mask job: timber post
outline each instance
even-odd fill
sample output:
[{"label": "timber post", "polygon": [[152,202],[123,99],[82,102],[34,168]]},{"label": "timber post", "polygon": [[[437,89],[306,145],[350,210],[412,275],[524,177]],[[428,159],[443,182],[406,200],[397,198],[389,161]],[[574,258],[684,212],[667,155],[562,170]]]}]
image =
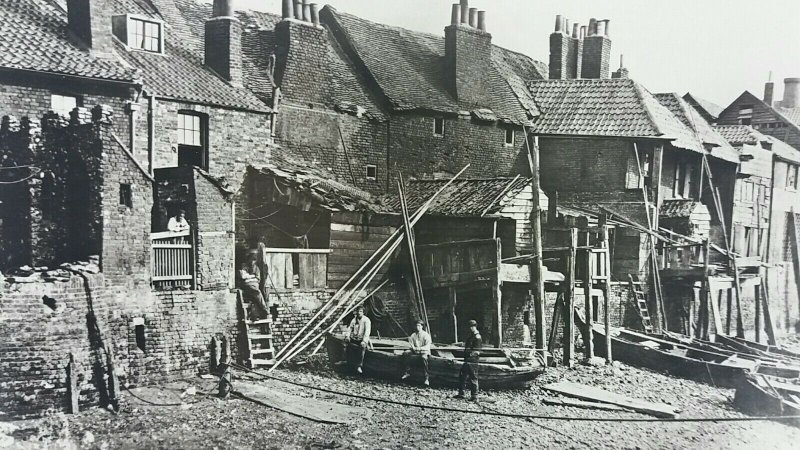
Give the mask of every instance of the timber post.
[{"label": "timber post", "polygon": [[70,414],[79,414],[79,398],[78,377],[76,365],[73,353],[69,353],[69,362],[67,366],[67,370],[68,390],[70,402],[70,408],[69,410]]},{"label": "timber post", "polygon": [[609,231],[607,223],[607,217],[604,213],[600,218],[601,226],[601,248],[605,250],[602,254],[605,270],[605,278],[602,283],[604,302],[604,323],[605,333],[606,361],[609,365],[613,362],[612,351],[612,345],[610,321],[610,301],[609,297],[610,293],[611,269]]},{"label": "timber post", "polygon": [[583,281],[584,287],[584,307],[586,318],[586,334],[587,338],[585,344],[585,356],[587,360],[589,360],[594,357],[593,324],[593,316],[594,318],[592,299],[592,272],[593,266],[592,262],[593,256],[591,250],[588,246],[585,251],[586,261],[584,265],[584,277]]},{"label": "timber post", "polygon": [[572,367],[574,360],[575,328],[574,323],[575,298],[574,300],[575,277],[575,269],[577,238],[577,229],[570,227],[570,240],[567,264],[567,271],[564,290],[565,308],[565,318],[563,363],[568,367]]},{"label": "timber post", "polygon": [[500,273],[502,257],[501,250],[501,240],[496,237],[496,250],[497,248],[496,260],[497,268],[494,274],[493,297],[496,310],[496,329],[497,335],[495,341],[498,348],[502,346],[502,282]]},{"label": "timber post", "polygon": [[761,331],[761,300],[760,296],[761,284],[759,284],[754,287],[755,313],[755,341],[760,343]]},{"label": "timber post", "polygon": [[544,321],[545,317],[545,294],[542,263],[541,222],[541,207],[539,197],[540,188],[539,155],[538,137],[534,136],[532,146],[526,130],[526,144],[528,151],[529,168],[531,173],[532,205],[530,216],[531,227],[530,242],[533,255],[530,265],[530,289],[534,296],[535,336],[535,347],[542,355],[546,360],[545,350],[547,346],[546,339],[546,333]]}]

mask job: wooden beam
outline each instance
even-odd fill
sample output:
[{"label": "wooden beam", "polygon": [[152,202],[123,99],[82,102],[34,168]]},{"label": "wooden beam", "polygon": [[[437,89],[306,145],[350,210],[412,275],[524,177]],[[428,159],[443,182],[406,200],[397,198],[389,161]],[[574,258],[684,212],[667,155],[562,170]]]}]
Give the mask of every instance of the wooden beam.
[{"label": "wooden beam", "polygon": [[573,382],[563,381],[557,383],[549,384],[543,387],[545,390],[584,400],[595,401],[619,406],[658,417],[669,418],[673,418],[677,417],[677,413],[672,406],[665,404],[651,402],[621,395],[598,388]]},{"label": "wooden beam", "polygon": [[760,343],[761,333],[761,297],[760,299],[761,284],[759,284],[754,287],[755,311],[755,324],[754,322],[755,330],[755,341]]},{"label": "wooden beam", "polygon": [[568,367],[572,367],[574,362],[575,332],[574,318],[575,302],[574,294],[575,282],[576,246],[577,248],[577,229],[571,227],[570,232],[570,243],[567,264],[567,271],[564,289],[565,307],[565,316],[563,363]]},{"label": "wooden beam", "polygon": [[452,316],[453,326],[453,330],[454,342],[458,342],[458,324],[456,311],[457,299],[457,291],[455,287],[449,287],[448,292],[450,307]]},{"label": "wooden beam", "polygon": [[[800,231],[797,218],[792,207],[790,211],[791,223],[790,225],[791,229],[790,243],[792,255],[792,264],[795,280],[795,284],[797,291],[798,299],[800,299]],[[766,311],[765,313],[765,320],[766,318]]]},{"label": "wooden beam", "polygon": [[414,231],[410,219],[405,193],[405,186],[403,180],[402,174],[398,173],[398,181],[397,181],[399,192],[404,225],[406,231],[405,235],[409,254],[417,301],[420,306],[420,310],[428,332],[430,332],[430,328],[419,269],[418,261],[416,255]]},{"label": "wooden beam", "polygon": [[733,298],[733,294],[732,289],[729,288],[725,290],[727,291],[726,313],[725,334],[730,336],[731,332],[732,308]]},{"label": "wooden beam", "polygon": [[551,326],[550,333],[548,341],[548,352],[552,354],[552,353],[555,348],[555,343],[557,335],[557,331],[558,323],[561,317],[562,310],[563,304],[563,293],[560,292],[554,305],[553,312],[551,320]]},{"label": "wooden beam", "polygon": [[767,336],[767,341],[769,345],[778,345],[775,338],[774,323],[772,320],[769,308],[769,292],[766,277],[763,284],[762,283],[763,288],[762,292],[763,296],[762,300],[763,312],[765,325],[765,329]]},{"label": "wooden beam", "polygon": [[[532,146],[526,129],[525,139],[531,175],[532,205],[530,216],[531,229],[530,238],[530,244],[533,254],[542,255],[541,228],[541,207],[539,199],[540,186],[539,155],[538,137],[534,137]],[[546,346],[545,338],[546,334],[544,321],[545,311],[545,289],[543,275],[542,258],[533,258],[530,265],[531,276],[530,289],[534,296],[535,336],[535,348],[543,350]]]},{"label": "wooden beam", "polygon": [[602,219],[603,225],[601,228],[601,246],[605,251],[603,254],[605,268],[607,273],[607,277],[601,284],[603,292],[604,310],[605,343],[606,349],[606,360],[607,364],[613,363],[612,350],[612,341],[610,321],[610,290],[611,268],[611,263],[609,249],[609,232],[608,227],[605,223],[607,218],[603,214]]},{"label": "wooden beam", "polygon": [[584,284],[584,306],[586,318],[586,332],[585,336],[589,336],[585,343],[585,356],[587,360],[594,357],[593,326],[593,314],[591,289],[592,285],[592,271],[593,267],[592,260],[592,255],[590,251],[585,251],[586,259],[584,266],[585,271],[583,280]]},{"label": "wooden beam", "polygon": [[497,258],[496,256],[497,268],[494,277],[493,293],[496,317],[496,337],[495,342],[498,349],[502,344],[502,282],[500,276],[501,246],[501,242],[499,238],[496,239],[497,245]]}]

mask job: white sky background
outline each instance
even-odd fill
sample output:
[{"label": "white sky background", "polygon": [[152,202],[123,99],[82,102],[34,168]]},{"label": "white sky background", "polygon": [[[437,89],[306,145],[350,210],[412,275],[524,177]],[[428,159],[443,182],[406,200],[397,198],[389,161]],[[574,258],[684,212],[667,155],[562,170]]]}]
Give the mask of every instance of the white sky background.
[{"label": "white sky background", "polygon": [[[556,13],[564,15],[573,23],[588,24],[589,18],[610,19],[610,34],[612,41],[612,71],[618,68],[621,52],[631,77],[653,92],[676,92],[682,95],[688,91],[725,107],[746,89],[761,97],[770,69],[776,82],[775,100],[780,100],[783,92],[783,78],[800,76],[800,0],[470,0],[470,6],[487,11],[487,27],[495,44],[523,53],[546,63],[549,57],[549,34],[553,31]],[[330,4],[339,10],[378,22],[444,36],[444,26],[449,25],[451,6],[456,0],[317,0],[318,5]],[[281,14],[281,0],[234,0],[235,8],[259,10]]]}]

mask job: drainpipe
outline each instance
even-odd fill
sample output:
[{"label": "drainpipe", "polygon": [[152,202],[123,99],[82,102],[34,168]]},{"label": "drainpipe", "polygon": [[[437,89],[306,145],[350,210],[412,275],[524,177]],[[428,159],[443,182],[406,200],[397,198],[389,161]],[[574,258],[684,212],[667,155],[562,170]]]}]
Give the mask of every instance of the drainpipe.
[{"label": "drainpipe", "polygon": [[143,94],[148,100],[148,129],[147,136],[148,142],[147,146],[148,158],[148,171],[152,177],[154,174],[154,150],[155,128],[155,119],[154,115],[155,101],[154,95],[149,96],[145,93]]}]

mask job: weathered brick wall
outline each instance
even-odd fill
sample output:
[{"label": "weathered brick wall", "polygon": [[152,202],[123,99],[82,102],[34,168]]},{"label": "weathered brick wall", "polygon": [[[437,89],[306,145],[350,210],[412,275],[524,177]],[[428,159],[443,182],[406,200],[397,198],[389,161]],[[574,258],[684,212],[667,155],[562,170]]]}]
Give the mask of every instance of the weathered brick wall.
[{"label": "weathered brick wall", "polygon": [[203,290],[210,290],[231,288],[233,266],[235,258],[233,220],[232,213],[233,203],[232,194],[223,190],[212,180],[195,169],[194,174],[194,190],[196,206],[197,230],[197,288]]},{"label": "weathered brick wall", "polygon": [[269,301],[278,315],[273,315],[272,331],[273,335],[273,347],[279,350],[298,332],[331,297],[334,291],[322,289],[314,290],[272,290],[269,294]]},{"label": "weathered brick wall", "polygon": [[[178,111],[192,111],[207,116],[208,130],[209,174],[218,177],[224,177],[230,182],[232,190],[238,190],[248,164],[257,166],[270,160],[270,135],[269,114],[249,112],[204,105],[157,100],[154,109],[155,128],[154,135],[154,168],[177,167],[178,159]],[[136,124],[137,140],[134,154],[143,167],[148,167],[147,131],[148,123],[148,102],[142,98]]]},{"label": "weathered brick wall", "polygon": [[492,124],[484,124],[465,119],[445,118],[444,136],[434,136],[434,116],[394,115],[390,123],[390,152],[389,156],[390,190],[394,184],[397,170],[401,171],[404,176],[430,177],[443,172],[454,174],[460,171],[468,162],[472,164],[462,177],[479,178],[514,175],[529,172],[522,129],[516,129],[515,146],[505,146],[505,127]]},{"label": "weathered brick wall", "polygon": [[[49,411],[65,411],[68,405],[66,366],[72,353],[76,362],[81,408],[97,404],[100,398],[103,375],[107,369],[104,345],[109,344],[114,354],[116,369],[121,384],[146,384],[165,379],[190,376],[208,371],[210,338],[225,336],[229,338],[236,357],[236,296],[229,292],[174,291],[155,294],[148,291],[120,291],[119,286],[107,286],[103,274],[89,275],[86,282],[77,275],[66,281],[22,283],[3,283],[0,295],[0,333],[4,338],[0,344],[0,409],[12,415],[39,415]],[[137,341],[136,327],[141,323],[143,340]],[[88,323],[96,323],[100,333],[91,330]],[[94,312],[95,322],[91,320],[90,310]]]}]

